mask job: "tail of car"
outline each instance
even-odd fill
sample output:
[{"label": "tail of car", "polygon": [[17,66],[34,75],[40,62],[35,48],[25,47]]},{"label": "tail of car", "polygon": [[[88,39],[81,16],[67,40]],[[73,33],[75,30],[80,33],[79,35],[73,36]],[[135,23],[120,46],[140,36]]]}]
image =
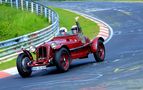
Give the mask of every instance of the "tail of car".
[{"label": "tail of car", "polygon": [[91,50],[92,52],[96,52],[96,51],[98,47],[97,48],[98,42],[100,39],[103,43],[104,41],[105,40],[101,37],[97,37],[95,38],[90,42],[92,42],[91,45]]}]

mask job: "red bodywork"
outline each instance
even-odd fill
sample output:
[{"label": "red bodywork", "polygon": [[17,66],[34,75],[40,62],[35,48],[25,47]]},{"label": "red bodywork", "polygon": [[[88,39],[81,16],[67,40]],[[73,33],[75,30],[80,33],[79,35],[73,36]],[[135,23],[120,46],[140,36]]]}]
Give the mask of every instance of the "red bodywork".
[{"label": "red bodywork", "polygon": [[[75,59],[87,58],[90,53],[96,52],[97,48],[98,41],[100,38],[103,42],[104,40],[104,39],[100,37],[98,37],[94,39],[91,42],[88,37],[83,37],[85,41],[84,43],[83,43],[81,38],[80,38],[78,34],[74,34],[76,35],[71,35],[59,36],[55,37],[51,40],[48,42],[44,43],[36,48],[36,60],[33,60],[33,58],[31,54],[30,55],[29,51],[25,50],[24,51],[31,60],[32,61],[28,63],[28,66],[32,67],[37,66],[42,66],[44,65],[49,66],[54,65],[54,58],[55,52],[64,47],[65,48],[70,52],[70,55],[72,60]],[[54,43],[57,45],[53,48],[51,46],[51,44]]]}]

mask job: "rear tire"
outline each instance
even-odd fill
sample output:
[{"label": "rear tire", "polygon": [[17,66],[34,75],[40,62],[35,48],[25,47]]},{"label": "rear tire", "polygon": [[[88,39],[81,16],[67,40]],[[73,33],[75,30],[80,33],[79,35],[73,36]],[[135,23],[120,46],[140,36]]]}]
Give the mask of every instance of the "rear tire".
[{"label": "rear tire", "polygon": [[65,48],[61,48],[60,50],[55,53],[55,62],[56,66],[59,71],[64,72],[68,71],[70,64],[71,59],[70,56],[69,51]]},{"label": "rear tire", "polygon": [[94,53],[93,54],[96,61],[96,62],[100,62],[104,61],[105,55],[105,48],[103,42],[104,41],[98,40],[97,51]]},{"label": "rear tire", "polygon": [[31,75],[32,71],[30,67],[28,67],[27,63],[30,62],[29,56],[28,58],[24,53],[23,53],[19,54],[19,55],[16,62],[17,68],[18,71],[21,77],[26,78],[24,77],[29,77]]}]

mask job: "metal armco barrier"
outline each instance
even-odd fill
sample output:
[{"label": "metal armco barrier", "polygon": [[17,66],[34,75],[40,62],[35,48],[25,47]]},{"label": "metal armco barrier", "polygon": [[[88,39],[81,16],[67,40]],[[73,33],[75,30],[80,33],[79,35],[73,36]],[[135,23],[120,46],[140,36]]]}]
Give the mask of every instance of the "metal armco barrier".
[{"label": "metal armco barrier", "polygon": [[36,13],[38,15],[42,15],[46,17],[49,21],[50,24],[51,22],[51,25],[45,28],[32,33],[15,38],[0,42],[0,61],[5,61],[3,60],[11,59],[18,55],[20,52],[21,54],[21,48],[29,48],[31,44],[32,45],[37,46],[43,43],[44,42],[46,42],[53,38],[58,32],[59,30],[59,18],[57,13],[51,9],[38,3],[28,0],[0,0],[0,4],[8,4],[12,7],[16,7],[17,9],[26,10],[31,11],[29,12]]}]

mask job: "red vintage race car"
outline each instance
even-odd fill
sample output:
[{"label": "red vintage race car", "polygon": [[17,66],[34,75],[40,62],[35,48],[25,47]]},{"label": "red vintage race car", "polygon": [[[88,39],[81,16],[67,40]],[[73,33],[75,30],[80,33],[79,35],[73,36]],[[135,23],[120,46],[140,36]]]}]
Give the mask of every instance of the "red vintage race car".
[{"label": "red vintage race car", "polygon": [[[23,53],[19,54],[17,60],[17,69],[19,73],[22,77],[29,77],[31,74],[33,70],[40,70],[45,69],[50,66],[56,66],[59,71],[63,72],[68,71],[69,68],[71,63],[74,59],[78,59],[87,58],[89,54],[93,53],[94,57],[97,62],[101,62],[104,61],[105,55],[105,50],[104,43],[103,45],[104,39],[101,37],[97,37],[92,40],[89,40],[89,38],[84,36],[81,29],[76,17],[76,26],[71,29],[71,33],[64,32],[67,30],[60,30],[60,31],[59,35],[58,35],[51,40],[47,42],[45,42],[41,45],[37,47],[30,47],[30,50],[22,49],[23,51]],[[31,53],[35,53],[36,55],[36,60],[34,60]]]}]

